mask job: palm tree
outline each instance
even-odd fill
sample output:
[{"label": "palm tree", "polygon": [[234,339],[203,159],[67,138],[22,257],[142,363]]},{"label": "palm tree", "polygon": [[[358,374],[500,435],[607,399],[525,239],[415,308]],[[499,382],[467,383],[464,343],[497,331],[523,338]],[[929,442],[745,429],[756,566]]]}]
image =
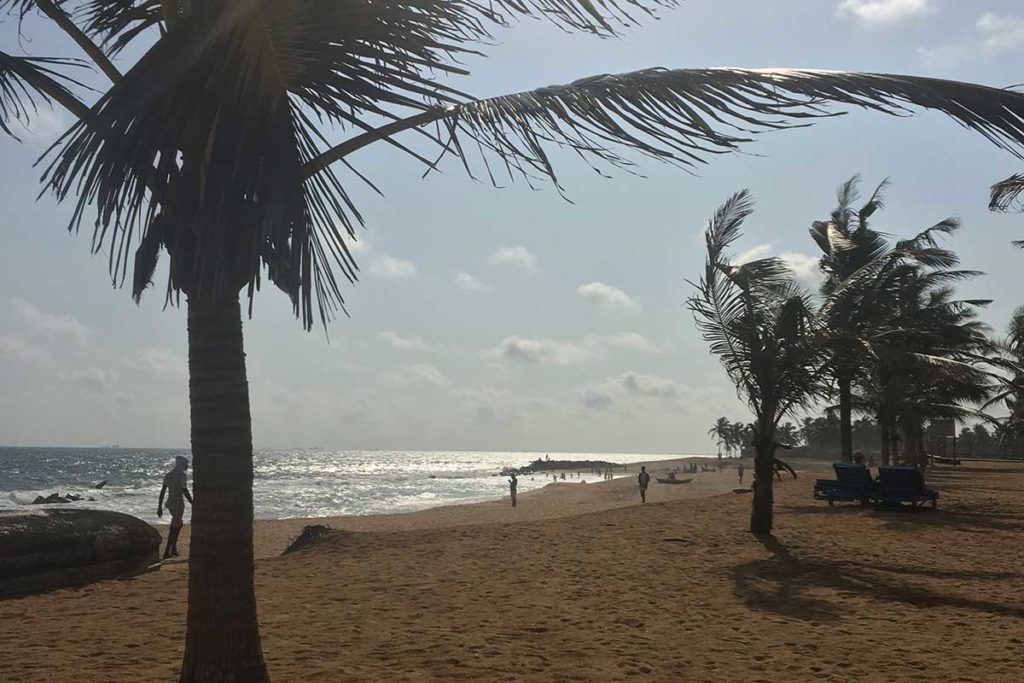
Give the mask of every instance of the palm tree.
[{"label": "palm tree", "polygon": [[929,266],[950,266],[950,253],[937,246],[936,235],[950,234],[959,229],[959,220],[947,218],[910,239],[891,244],[886,237],[870,228],[869,219],[884,206],[884,193],[889,184],[887,180],[878,185],[867,202],[856,211],[852,206],[858,199],[859,176],[854,176],[838,189],[838,207],[832,212],[831,220],[814,222],[810,235],[822,251],[820,267],[825,276],[820,292],[825,300],[821,308],[826,343],[831,356],[830,373],[837,389],[840,430],[840,450],[842,461],[851,462],[853,454],[853,384],[864,370],[870,356],[870,344],[887,315],[896,287],[905,268],[918,264]]},{"label": "palm tree", "polygon": [[[875,362],[872,375],[862,383],[866,402],[875,407],[882,432],[882,462],[900,458],[897,433],[903,433],[904,459],[924,466],[926,462],[923,439],[925,424],[931,419],[967,417],[978,414],[972,407],[988,398],[992,390],[992,374],[983,367],[988,361],[990,349],[986,326],[977,319],[977,309],[989,301],[956,299],[953,283],[979,275],[973,271],[927,268],[916,265],[903,269],[889,318],[873,346]],[[951,265],[958,263],[954,253],[948,252]]]},{"label": "palm tree", "polygon": [[722,446],[725,445],[727,454],[731,451],[731,444],[729,436],[729,429],[730,423],[724,416],[719,418],[707,433],[716,439],[718,447],[718,455],[721,457]]},{"label": "palm tree", "polygon": [[794,446],[799,444],[800,438],[799,430],[792,422],[787,422],[778,426],[776,433],[778,443],[788,446]]},{"label": "palm tree", "polygon": [[739,237],[741,224],[752,212],[752,201],[745,190],[733,196],[718,211],[709,223],[706,233],[707,255],[705,270],[694,295],[688,299],[688,305],[713,354],[718,356],[727,373],[747,402],[754,416],[752,427],[755,455],[754,497],[750,528],[754,534],[771,534],[773,521],[773,468],[778,422],[797,408],[806,407],[819,391],[824,358],[817,340],[813,312],[806,294],[802,292],[780,259],[769,258],[733,266],[725,252]]},{"label": "palm tree", "polygon": [[994,346],[994,353],[989,360],[995,371],[994,376],[999,387],[996,392],[984,406],[985,409],[998,404],[1003,404],[1009,413],[1003,420],[995,424],[1000,436],[1000,444],[1009,437],[1014,440],[1024,433],[1024,307],[1019,307],[1014,312],[1008,325],[1006,338]]},{"label": "palm tree", "polygon": [[[45,158],[44,183],[61,200],[76,197],[72,231],[95,209],[92,247],[107,253],[115,285],[130,277],[136,299],[149,285],[161,253],[170,260],[164,298],[187,305],[195,500],[189,579],[189,610],[182,680],[266,680],[253,595],[251,430],[240,305],[243,290],[249,306],[265,279],[286,293],[306,330],[343,310],[342,286],[357,279],[357,268],[346,243],[362,220],[349,185],[336,174],[337,167],[354,171],[347,157],[371,143],[387,143],[433,170],[445,155],[486,172],[496,185],[498,168],[513,178],[558,180],[547,153],[553,146],[571,150],[596,166],[630,168],[629,151],[688,167],[735,149],[759,131],[777,129],[835,113],[824,106],[829,102],[901,115],[911,107],[935,108],[1005,149],[1024,149],[1024,93],[944,80],[883,74],[717,68],[667,70],[658,68],[618,75],[602,74],[563,85],[477,100],[444,83],[445,77],[467,73],[459,58],[478,51],[499,29],[524,16],[543,16],[563,28],[610,36],[632,23],[631,15],[676,1],[491,0],[0,0],[0,9],[22,15],[35,9],[53,21],[111,82],[93,102],[81,61],[0,53],[0,129],[13,135],[12,122],[30,123],[39,106],[61,105],[77,120]],[[113,59],[129,52],[142,55],[124,70]],[[337,128],[352,135],[336,145],[326,137]]]}]

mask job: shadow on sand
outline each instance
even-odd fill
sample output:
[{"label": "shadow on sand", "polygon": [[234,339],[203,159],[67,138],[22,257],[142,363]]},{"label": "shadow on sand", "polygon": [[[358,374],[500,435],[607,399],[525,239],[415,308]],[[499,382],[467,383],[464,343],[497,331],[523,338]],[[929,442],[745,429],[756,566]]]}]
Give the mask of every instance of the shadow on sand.
[{"label": "shadow on sand", "polygon": [[855,561],[806,558],[796,555],[775,537],[760,537],[759,541],[772,556],[735,566],[731,571],[735,594],[750,608],[806,621],[819,622],[839,620],[853,608],[808,594],[817,589],[827,589],[880,602],[901,603],[921,608],[948,607],[972,610],[1024,620],[1024,606],[999,603],[940,592],[905,580],[911,577],[976,581],[1019,581],[1023,576],[1020,572],[950,571],[925,567],[899,566]]}]

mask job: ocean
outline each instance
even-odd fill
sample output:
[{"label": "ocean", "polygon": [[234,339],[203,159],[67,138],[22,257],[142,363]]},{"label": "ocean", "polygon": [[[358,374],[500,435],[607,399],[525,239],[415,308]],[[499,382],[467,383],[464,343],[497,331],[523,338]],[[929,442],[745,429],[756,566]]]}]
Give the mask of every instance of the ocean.
[{"label": "ocean", "polygon": [[[507,479],[497,474],[505,467],[521,467],[546,454],[518,452],[486,452],[352,451],[313,449],[268,449],[255,451],[254,508],[257,519],[272,519],[408,512],[441,505],[498,499],[508,494]],[[37,496],[77,494],[87,500],[52,506],[106,509],[128,513],[155,524],[169,521],[156,518],[156,507],[164,473],[169,470],[176,455],[190,456],[189,450],[118,448],[0,448],[0,509],[32,509]],[[619,463],[633,463],[684,457],[668,454],[549,453],[552,460],[603,460]],[[520,477],[520,493],[549,484],[552,478],[538,475]],[[568,483],[600,480],[585,470],[579,479],[567,479]],[[93,487],[104,479],[108,483],[99,491]]]}]

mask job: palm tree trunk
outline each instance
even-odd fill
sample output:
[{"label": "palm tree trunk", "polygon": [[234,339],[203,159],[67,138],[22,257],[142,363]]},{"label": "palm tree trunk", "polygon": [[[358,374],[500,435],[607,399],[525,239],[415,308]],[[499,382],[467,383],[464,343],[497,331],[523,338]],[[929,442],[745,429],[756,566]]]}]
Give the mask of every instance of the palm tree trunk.
[{"label": "palm tree trunk", "polygon": [[254,588],[253,523],[253,475],[251,421],[239,300],[225,301],[188,300],[188,324],[192,455],[194,460],[194,501],[190,550],[187,631],[180,682],[245,681],[260,683],[269,680],[261,648]]},{"label": "palm tree trunk", "polygon": [[839,403],[841,438],[841,458],[843,462],[849,463],[853,462],[852,417],[852,382],[849,376],[842,375],[838,377],[839,393]]},{"label": "palm tree trunk", "polygon": [[886,421],[879,419],[879,427],[881,442],[881,465],[886,466],[890,465],[891,456],[890,451],[889,424]]},{"label": "palm tree trunk", "polygon": [[775,448],[771,438],[759,433],[754,440],[754,481],[753,486],[754,492],[750,525],[750,532],[759,535],[770,535],[773,527],[773,486],[774,474],[773,461]]}]

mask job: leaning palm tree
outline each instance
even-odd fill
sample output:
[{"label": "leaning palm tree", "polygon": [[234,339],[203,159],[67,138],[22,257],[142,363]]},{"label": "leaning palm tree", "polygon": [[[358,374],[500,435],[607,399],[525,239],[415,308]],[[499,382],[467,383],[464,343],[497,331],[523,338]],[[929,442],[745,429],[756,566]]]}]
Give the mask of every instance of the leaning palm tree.
[{"label": "leaning palm tree", "polygon": [[752,201],[745,190],[735,195],[719,208],[706,229],[707,256],[704,273],[688,303],[699,329],[753,413],[752,434],[755,453],[755,482],[750,531],[757,534],[771,534],[773,522],[773,479],[777,429],[782,418],[800,408],[808,407],[821,390],[820,380],[825,367],[811,304],[779,258],[769,258],[738,265],[731,263],[725,251],[740,237],[741,224],[752,212]]},{"label": "leaning palm tree", "polygon": [[[346,242],[362,221],[349,178],[364,180],[350,162],[351,154],[373,143],[387,144],[432,170],[448,156],[499,183],[503,176],[558,181],[548,153],[554,148],[568,149],[598,168],[631,168],[630,152],[688,167],[737,148],[756,133],[830,115],[829,102],[901,115],[916,106],[939,110],[1006,150],[1024,151],[1024,94],[982,86],[936,79],[881,74],[749,69],[653,69],[618,75],[605,74],[526,92],[477,100],[445,81],[467,72],[460,58],[477,52],[501,29],[523,16],[542,16],[563,28],[610,36],[633,23],[631,16],[676,3],[670,0],[253,0],[0,0],[0,9],[22,15],[35,9],[53,22],[110,82],[104,89],[89,79],[80,60],[0,53],[0,129],[12,134],[42,106],[62,106],[77,120],[44,159],[44,184],[60,200],[75,198],[72,230],[91,220],[93,250],[107,252],[114,283],[129,281],[137,299],[149,285],[161,254],[170,263],[163,296],[174,304],[184,295],[188,311],[190,394],[195,497],[189,579],[189,610],[182,680],[262,680],[267,677],[258,634],[252,574],[252,447],[240,298],[251,307],[256,291],[268,281],[286,293],[306,329],[343,311],[342,288],[359,274]],[[129,65],[115,59],[126,54],[142,55]]]}]

